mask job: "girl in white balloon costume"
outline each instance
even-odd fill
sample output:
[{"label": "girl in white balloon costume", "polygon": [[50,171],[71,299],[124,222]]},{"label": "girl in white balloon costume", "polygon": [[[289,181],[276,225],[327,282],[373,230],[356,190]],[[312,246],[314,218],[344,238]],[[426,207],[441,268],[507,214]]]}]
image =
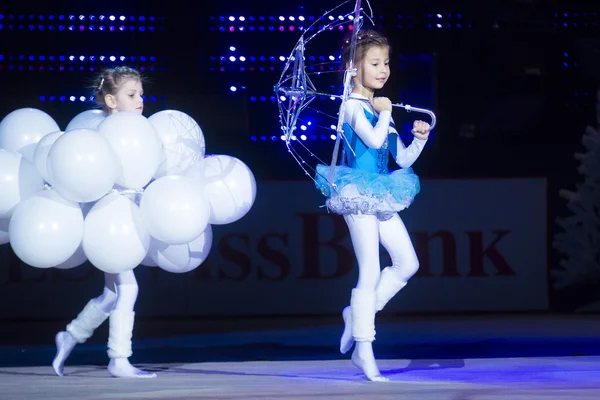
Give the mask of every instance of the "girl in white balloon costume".
[{"label": "girl in white balloon costume", "polygon": [[[419,179],[410,168],[420,154],[426,143],[429,133],[429,125],[422,121],[415,121],[412,132],[415,137],[409,146],[405,147],[397,132],[391,115],[392,105],[389,99],[384,97],[374,97],[374,92],[383,88],[390,75],[389,58],[390,47],[387,38],[375,31],[366,30],[359,33],[355,49],[354,64],[356,69],[352,74],[353,89],[345,108],[343,129],[346,160],[345,165],[335,166],[333,183],[336,189],[331,189],[328,182],[330,166],[317,165],[317,186],[327,198],[327,205],[330,210],[343,216],[348,226],[359,267],[358,283],[351,293],[350,305],[342,311],[345,326],[340,345],[340,353],[346,353],[357,342],[351,359],[370,381],[386,381],[377,367],[372,347],[375,336],[375,316],[407,282],[418,270],[419,263],[408,232],[397,212],[409,207],[420,188]],[[379,256],[380,242],[390,254],[393,265],[381,270]],[[344,65],[348,68],[351,40],[347,39],[342,50]],[[390,152],[401,169],[389,173],[388,168],[388,159]]]},{"label": "girl in white balloon costume", "polygon": [[[131,341],[135,315],[134,308],[138,293],[138,286],[133,270],[119,273],[105,273],[105,285],[101,295],[89,301],[77,317],[68,324],[65,331],[59,332],[56,336],[57,353],[52,365],[56,373],[62,377],[64,369],[64,363],[76,344],[85,342],[105,320],[109,319],[108,355],[110,359],[108,371],[113,377],[156,377],[154,373],[143,371],[131,365],[128,359],[132,354]],[[109,115],[119,112],[130,112],[142,114],[143,108],[143,89],[141,76],[136,70],[126,67],[117,67],[102,72],[98,78],[95,93],[96,103],[102,107],[105,113]]]}]

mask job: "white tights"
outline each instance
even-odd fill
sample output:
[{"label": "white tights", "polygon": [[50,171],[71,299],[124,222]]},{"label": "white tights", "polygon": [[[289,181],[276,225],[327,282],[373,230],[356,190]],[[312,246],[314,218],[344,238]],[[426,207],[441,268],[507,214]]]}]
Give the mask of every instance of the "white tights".
[{"label": "white tights", "polygon": [[109,313],[115,309],[127,311],[134,311],[134,307],[137,297],[139,289],[133,270],[128,271],[116,274],[108,273],[104,273],[105,283],[103,293],[98,297],[93,300],[102,311]]},{"label": "white tights", "polygon": [[[349,229],[359,269],[359,276],[357,284],[352,292],[351,305],[344,310],[343,315],[345,323],[345,327],[340,344],[340,351],[345,354],[356,341],[356,346],[352,356],[352,361],[365,375],[370,381],[388,381],[380,373],[375,361],[372,346],[375,336],[375,314],[382,309],[395,294],[405,286],[407,282],[418,270],[419,263],[408,232],[398,214],[385,221],[378,220],[376,216],[360,214],[344,216]],[[381,271],[379,252],[380,242],[391,256],[392,265]]]},{"label": "white tights", "polygon": [[134,322],[134,308],[139,289],[133,270],[115,274],[105,273],[105,284],[101,295],[89,301],[77,317],[67,327],[67,332],[59,332],[56,336],[57,353],[53,363],[54,370],[61,377],[64,372],[64,363],[77,343],[83,343],[93,334],[94,330],[109,317],[109,331],[108,352],[110,361],[107,372],[116,377],[155,377],[155,374],[140,370],[131,365],[128,359],[131,354],[131,340]]},{"label": "white tights", "polygon": [[380,242],[390,255],[392,263],[390,270],[398,281],[406,282],[418,271],[419,263],[407,229],[397,213],[391,219],[384,221],[379,221],[376,216],[359,214],[346,216],[344,218],[349,228],[355,254],[358,262],[359,276],[356,288],[375,291],[379,283],[381,272],[379,254]]}]

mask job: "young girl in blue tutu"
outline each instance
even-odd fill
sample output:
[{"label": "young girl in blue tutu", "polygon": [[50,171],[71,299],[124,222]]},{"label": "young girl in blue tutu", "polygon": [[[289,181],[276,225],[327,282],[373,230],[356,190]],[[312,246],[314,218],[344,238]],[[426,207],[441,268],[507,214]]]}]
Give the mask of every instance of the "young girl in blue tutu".
[{"label": "young girl in blue tutu", "polygon": [[[398,213],[409,206],[420,189],[419,179],[410,168],[422,152],[429,135],[429,123],[415,120],[412,132],[414,139],[407,148],[401,140],[393,122],[391,101],[384,97],[374,97],[374,92],[383,88],[390,75],[389,58],[390,48],[387,38],[377,31],[364,30],[359,33],[354,56],[355,70],[352,75],[353,90],[345,106],[343,130],[345,159],[342,164],[335,166],[332,187],[328,182],[330,166],[317,165],[317,186],[327,198],[326,204],[329,210],[343,216],[348,226],[359,267],[358,283],[351,293],[350,305],[342,311],[345,326],[340,345],[340,351],[344,354],[357,342],[351,359],[370,381],[387,381],[380,373],[373,354],[372,343],[375,338],[375,316],[407,282],[418,271],[419,263],[408,232]],[[380,241],[391,256],[392,265],[380,270],[379,245]],[[346,39],[342,51],[343,64],[348,68],[351,41]],[[389,153],[393,156],[396,162],[401,168],[390,173],[388,169]]]}]

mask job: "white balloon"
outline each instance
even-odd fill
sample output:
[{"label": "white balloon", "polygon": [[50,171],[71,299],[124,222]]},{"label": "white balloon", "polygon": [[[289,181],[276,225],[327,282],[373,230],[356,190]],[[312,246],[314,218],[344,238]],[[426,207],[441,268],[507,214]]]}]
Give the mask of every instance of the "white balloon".
[{"label": "white balloon", "polygon": [[60,131],[58,124],[46,113],[38,109],[30,108],[22,108],[9,113],[0,123],[0,148],[3,149],[20,153],[29,161],[33,163],[33,156],[37,143],[46,135],[50,133]]},{"label": "white balloon", "polygon": [[47,164],[49,152],[52,146],[56,141],[64,132],[58,131],[49,134],[45,136],[40,140],[36,146],[33,157],[35,166],[38,172],[45,181],[52,185],[48,168]]},{"label": "white balloon", "polygon": [[141,199],[140,208],[150,235],[159,240],[168,244],[185,244],[199,237],[207,226],[210,209],[202,193],[202,188],[191,179],[183,176],[174,175],[160,178],[151,183],[145,190]]},{"label": "white balloon", "polygon": [[[157,265],[152,259],[149,254],[146,254],[145,258],[140,262],[140,266],[141,265],[149,267],[157,267]],[[143,193],[139,193],[124,195],[128,198],[135,203],[139,207]],[[152,246],[152,244],[153,238],[151,237],[150,236],[149,252]]]},{"label": "white balloon", "polygon": [[204,159],[195,163],[188,168],[184,175],[194,180],[198,184],[200,184],[203,188],[205,181],[205,166]]},{"label": "white balloon", "polygon": [[249,211],[253,205],[256,197],[256,182],[254,176],[249,168],[241,161],[237,158],[225,155],[212,155],[205,157],[203,162],[204,174],[204,193],[210,204],[211,210],[209,221],[210,224],[219,225],[231,223],[236,221],[243,217]]},{"label": "white balloon", "polygon": [[53,186],[67,199],[78,202],[89,202],[98,200],[109,192],[112,188],[120,171],[117,158],[107,140],[94,131],[86,129],[75,129],[67,132],[60,136],[53,145],[48,155],[48,168]]},{"label": "white balloon", "polygon": [[65,131],[68,131],[78,129],[85,129],[96,130],[102,121],[106,118],[106,113],[102,110],[95,109],[91,110],[87,110],[80,113],[72,119],[66,127]]},{"label": "white balloon", "polygon": [[9,224],[10,243],[14,252],[22,261],[31,266],[41,268],[50,268],[66,261],[74,254],[81,242],[83,235],[84,223],[82,211],[78,204],[64,199],[54,190],[44,190],[21,203],[17,206]]},{"label": "white balloon", "polygon": [[125,188],[140,189],[148,184],[156,172],[163,159],[163,145],[153,125],[144,116],[131,112],[120,112],[109,115],[99,126],[97,132],[107,139],[114,151],[121,166],[121,171],[116,180],[117,184]]},{"label": "white balloon", "polygon": [[96,268],[109,273],[119,273],[134,269],[145,257],[149,248],[150,237],[143,221],[139,208],[132,201],[121,195],[113,192],[100,199],[91,209],[85,220],[83,243],[83,249],[88,259]]},{"label": "white balloon", "polygon": [[178,245],[170,245],[159,241],[153,238],[151,241],[149,254],[153,261],[163,270],[174,273],[184,273],[193,270],[202,264],[208,256],[211,249],[213,237],[212,229],[211,225],[207,225],[204,231],[200,236],[189,243]]},{"label": "white balloon", "polygon": [[[66,270],[67,269],[71,269],[79,266],[83,264],[87,261],[87,257],[83,249],[83,245],[81,242],[79,246],[75,252],[69,259],[64,262],[60,264],[55,266],[54,268]],[[82,210],[84,221],[94,204],[92,201],[87,203],[81,203],[79,204]],[[83,235],[82,238],[83,241]]]},{"label": "white balloon", "polygon": [[165,155],[165,159],[160,166],[154,177],[158,178],[169,175],[183,174],[190,166],[197,162],[202,160],[205,154],[205,139],[202,130],[195,120],[188,115],[180,111],[174,110],[166,110],[155,113],[147,119],[152,123],[161,139],[164,146]]},{"label": "white balloon", "polygon": [[44,189],[44,182],[33,164],[25,159],[21,154],[0,149],[0,218],[9,218],[18,204]]},{"label": "white balloon", "polygon": [[54,266],[54,268],[66,270],[67,269],[71,269],[79,266],[83,264],[88,260],[83,249],[83,246],[80,244],[74,254],[68,259],[64,262],[58,265]]},{"label": "white balloon", "polygon": [[4,218],[0,220],[0,245],[4,244],[9,243],[9,235],[8,230],[10,219]]}]

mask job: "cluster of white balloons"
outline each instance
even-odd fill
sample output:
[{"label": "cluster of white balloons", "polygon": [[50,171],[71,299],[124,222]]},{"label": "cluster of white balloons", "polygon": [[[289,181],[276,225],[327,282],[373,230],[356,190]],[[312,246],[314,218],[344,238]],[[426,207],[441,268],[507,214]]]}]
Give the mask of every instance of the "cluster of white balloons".
[{"label": "cluster of white balloons", "polygon": [[171,272],[182,273],[195,269],[205,260],[212,246],[212,225],[228,224],[239,220],[251,209],[256,196],[256,181],[250,169],[237,158],[225,155],[205,155],[205,140],[199,125],[189,115],[177,110],[160,111],[148,118],[135,113],[119,112],[106,117],[101,110],[84,111],[71,120],[63,132],[51,116],[38,109],[25,108],[12,111],[0,123],[0,244],[9,243],[17,256],[28,265],[40,268],[73,268],[87,261],[104,272],[117,273],[133,269],[139,265],[156,266]]}]

